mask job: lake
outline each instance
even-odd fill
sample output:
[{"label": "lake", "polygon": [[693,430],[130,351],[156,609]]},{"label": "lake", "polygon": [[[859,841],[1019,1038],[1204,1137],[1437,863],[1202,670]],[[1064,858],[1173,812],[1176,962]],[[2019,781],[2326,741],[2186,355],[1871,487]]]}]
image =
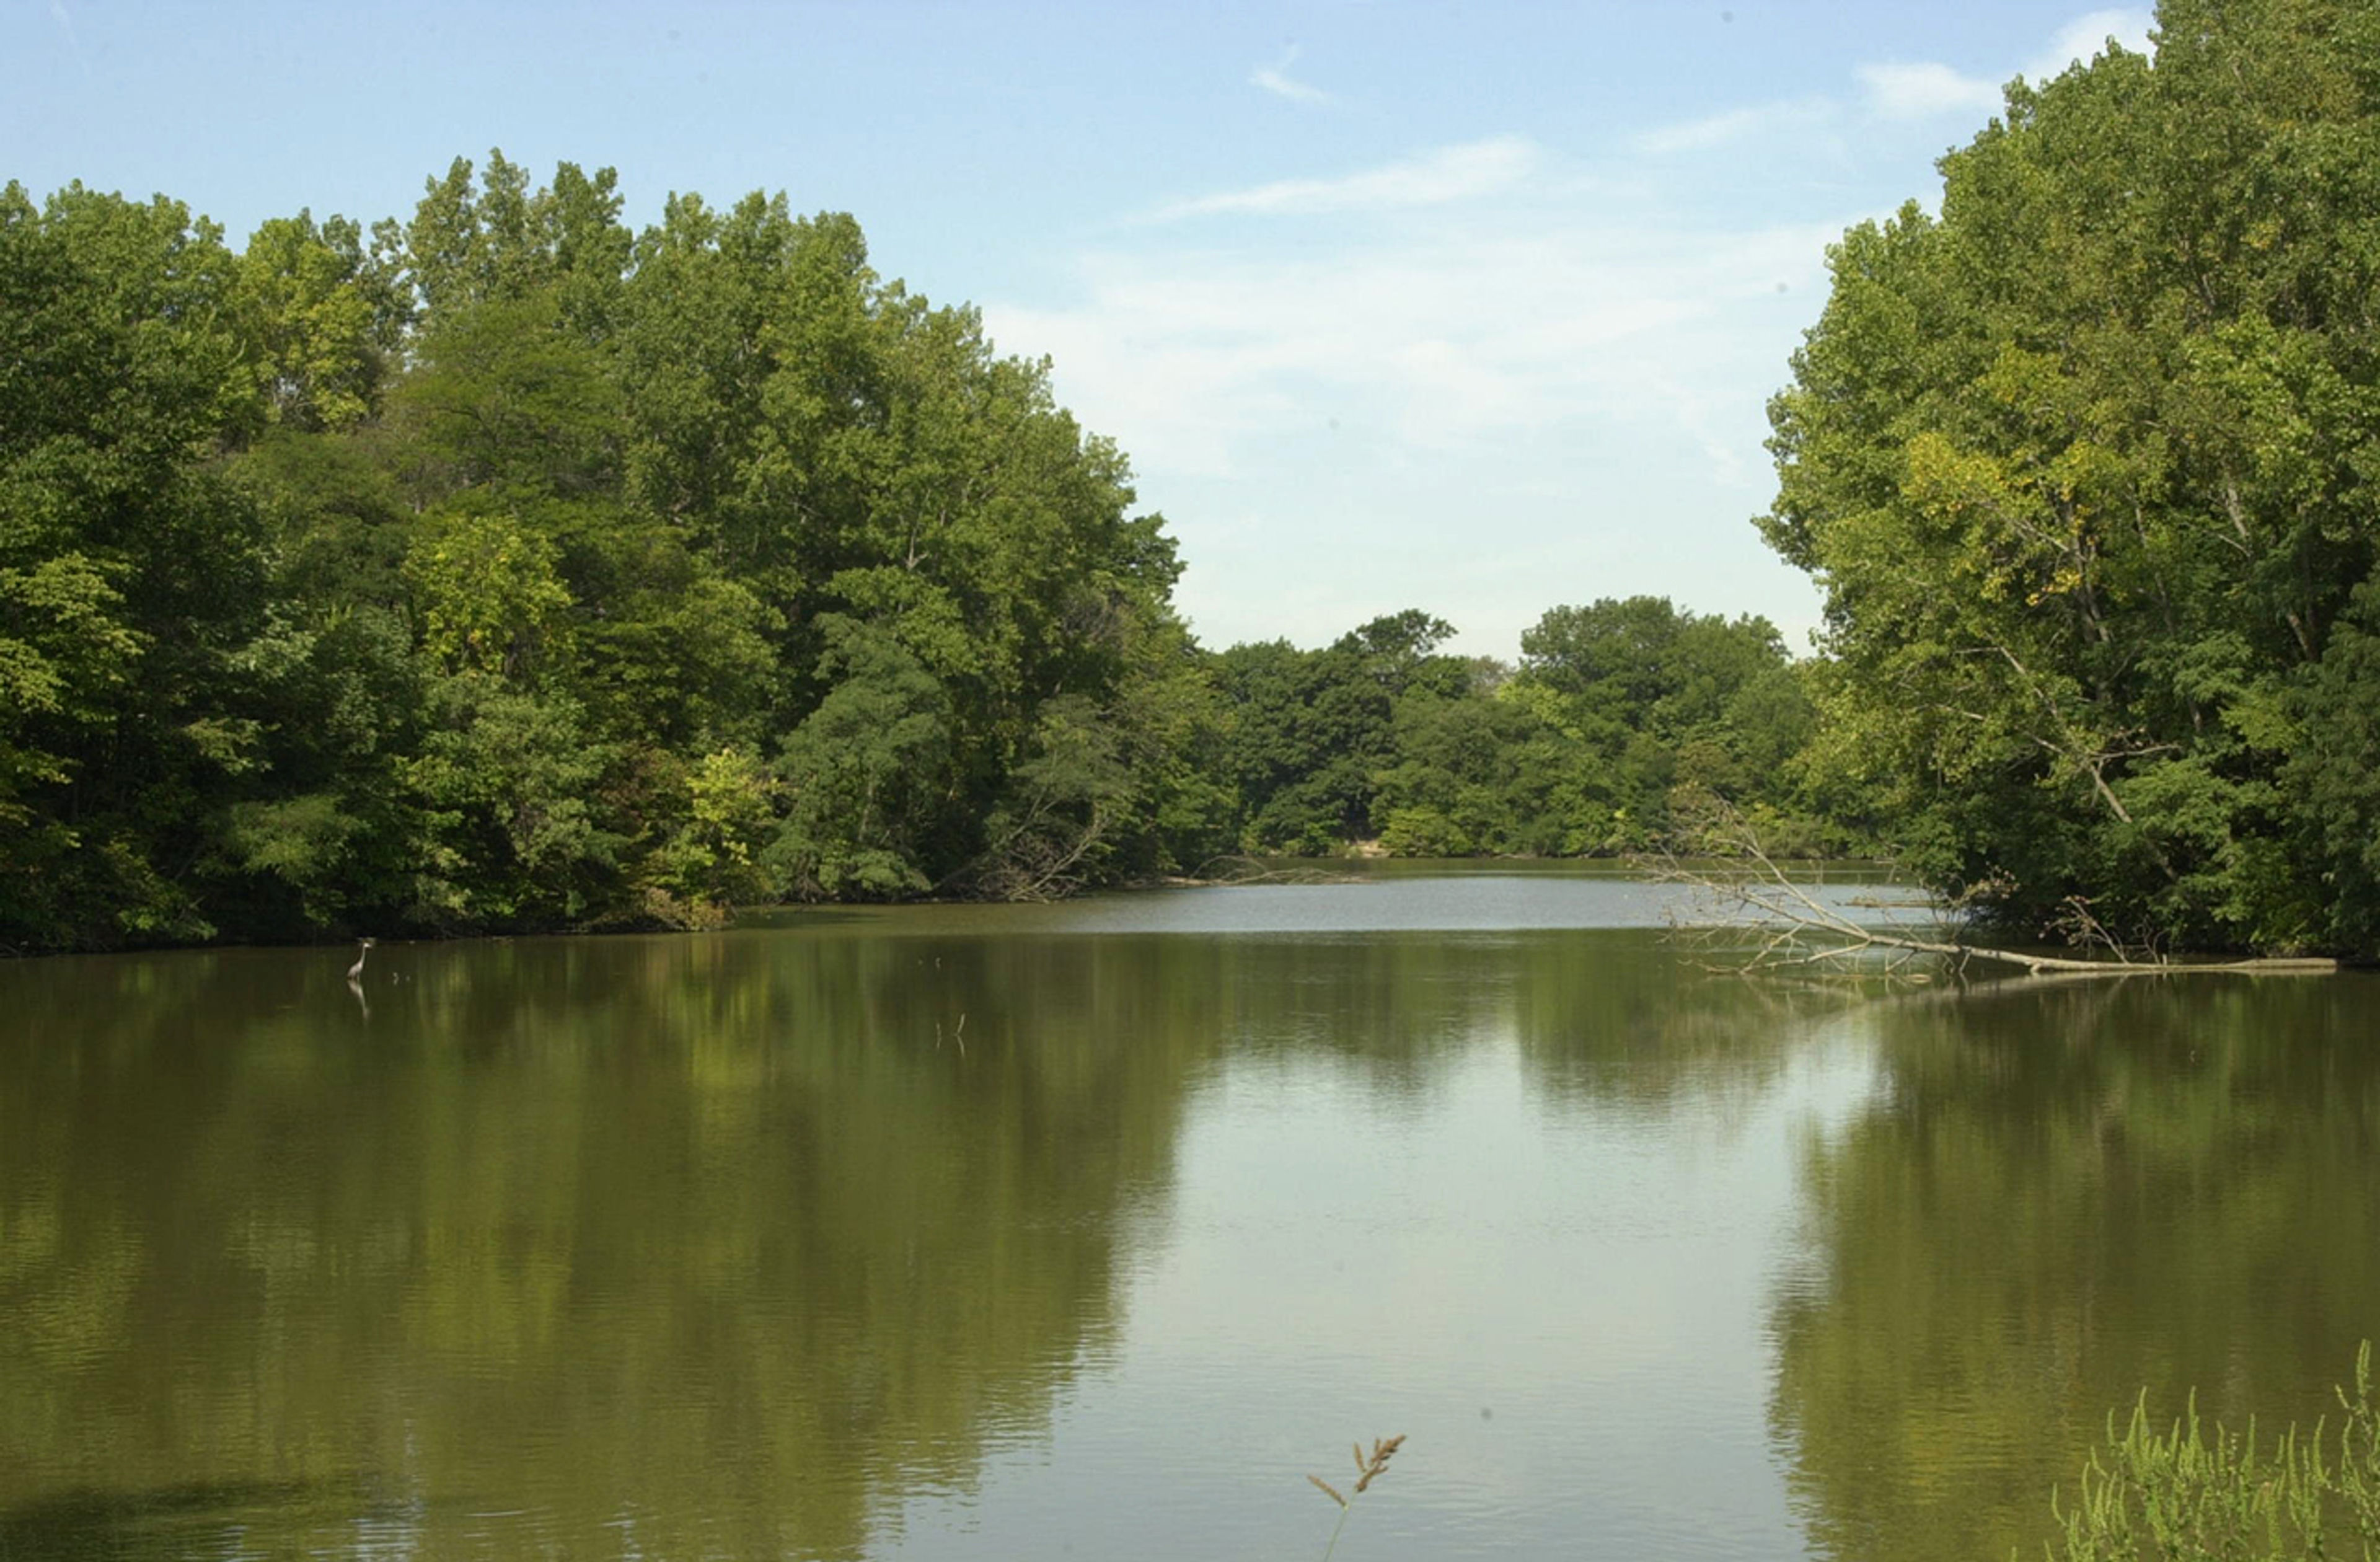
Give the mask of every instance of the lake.
[{"label": "lake", "polygon": [[2158,1411],[2312,1421],[2380,1319],[2380,978],[1892,984],[1730,978],[1663,928],[1673,892],[1597,873],[1401,872],[1354,884],[1158,891],[1051,906],[789,910],[720,934],[381,945],[351,993],[346,948],[202,951],[0,964],[0,1558],[1318,1557],[1338,1511],[1306,1476],[1348,1488],[1352,1440],[1409,1439],[1348,1521],[1339,1557],[1986,1558],[2041,1555],[2051,1490],[2145,1385]]}]

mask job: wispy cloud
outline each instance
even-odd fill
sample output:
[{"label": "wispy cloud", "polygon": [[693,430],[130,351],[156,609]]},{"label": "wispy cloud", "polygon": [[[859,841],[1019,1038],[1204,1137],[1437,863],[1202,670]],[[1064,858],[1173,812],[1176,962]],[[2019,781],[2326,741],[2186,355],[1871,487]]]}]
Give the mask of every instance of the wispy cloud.
[{"label": "wispy cloud", "polygon": [[2059,31],[2047,49],[2026,68],[2026,76],[2036,82],[2054,78],[2074,64],[2086,63],[2104,52],[2110,37],[2131,53],[2150,53],[2150,33],[2155,18],[2146,8],[2108,8],[2088,12]]},{"label": "wispy cloud", "polygon": [[1253,71],[1249,79],[1252,84],[1286,100],[1301,104],[1328,104],[1334,101],[1330,94],[1313,85],[1291,78],[1287,73],[1302,53],[1300,47],[1293,43],[1286,47],[1278,61],[1271,65],[1259,67]]},{"label": "wispy cloud", "polygon": [[[1352,169],[1288,164],[1289,177],[1151,204],[1075,261],[1074,286],[1029,300],[985,301],[986,325],[1004,350],[1053,355],[1059,396],[1135,457],[1145,501],[1172,514],[1192,564],[1179,599],[1211,642],[1288,631],[1309,644],[1378,612],[1419,602],[1500,653],[1550,600],[1674,589],[1686,558],[1697,610],[1759,611],[1806,624],[1777,603],[1803,600],[1808,587],[1762,549],[1742,519],[1770,500],[1764,409],[1826,287],[1825,247],[1865,212],[1860,185],[1826,177],[1829,157],[1858,172],[1870,145],[1900,160],[1938,147],[1953,115],[1971,123],[1999,108],[2006,75],[2053,75],[2113,36],[2145,43],[2143,13],[2099,9],[1998,59],[1872,63],[1832,95],[1760,102],[1685,122],[1649,125],[1592,164],[1519,133],[1439,146]],[[1287,102],[1313,103],[1292,50],[1251,80]]]},{"label": "wispy cloud", "polygon": [[83,52],[69,12],[62,0],[50,0],[49,9],[64,35],[69,50],[73,55],[84,76],[88,79],[92,73],[88,58]]},{"label": "wispy cloud", "polygon": [[1638,153],[1658,156],[1718,148],[1761,133],[1817,123],[1834,116],[1835,104],[1823,96],[1742,107],[1694,120],[1655,128],[1633,138],[1632,144]]},{"label": "wispy cloud", "polygon": [[1955,114],[1989,113],[2002,106],[2002,85],[1988,79],[1964,75],[1938,62],[1876,64],[1859,67],[1856,73],[1865,89],[1867,105],[1873,113],[1886,119],[1904,120]]},{"label": "wispy cloud", "polygon": [[[1991,113],[2003,104],[2003,83],[1981,76],[1968,75],[1940,62],[1898,62],[1864,66],[1857,69],[1870,110],[1882,118],[1905,120],[1953,114]],[[2061,28],[2041,53],[2018,73],[2037,83],[2055,78],[2075,64],[2087,62],[2103,53],[2110,37],[2131,53],[2149,53],[2153,14],[2140,8],[2105,8],[2088,12]]]},{"label": "wispy cloud", "polygon": [[1536,143],[1524,137],[1507,136],[1452,146],[1337,178],[1283,180],[1169,203],[1153,214],[1160,221],[1232,214],[1293,215],[1434,206],[1501,192],[1522,184],[1540,165],[1543,156]]},{"label": "wispy cloud", "polygon": [[[1518,199],[1406,213],[1382,231],[1337,226],[1293,248],[1241,229],[1225,243],[1146,245],[1084,257],[1076,296],[1055,307],[986,306],[987,326],[1004,350],[1053,355],[1060,397],[1133,454],[1147,500],[1167,508],[1196,563],[1180,600],[1213,643],[1288,631],[1307,639],[1410,602],[1431,605],[1500,654],[1550,600],[1660,588],[1683,555],[1699,559],[1696,606],[1771,611],[1783,576],[1741,521],[1764,497],[1763,400],[1782,374],[1840,221],[1718,228],[1548,171]],[[1313,600],[1254,611],[1256,580],[1312,582]]]},{"label": "wispy cloud", "polygon": [[[1841,230],[1832,222],[1718,232],[1693,225],[1673,226],[1584,200],[1542,209],[1498,204],[1462,218],[1417,217],[1393,236],[1293,254],[1257,247],[1099,254],[1084,261],[1082,298],[1065,310],[990,309],[991,326],[1004,347],[1056,356],[1064,387],[1142,458],[1220,478],[1238,474],[1249,448],[1319,407],[1337,407],[1407,451],[1467,445],[1596,416],[1699,425],[1712,383],[1734,384],[1753,419],[1791,342],[1791,324],[1748,347],[1742,319],[1779,312],[1780,284],[1815,287],[1823,281],[1823,247]],[[1723,459],[1758,458],[1756,433]]]}]

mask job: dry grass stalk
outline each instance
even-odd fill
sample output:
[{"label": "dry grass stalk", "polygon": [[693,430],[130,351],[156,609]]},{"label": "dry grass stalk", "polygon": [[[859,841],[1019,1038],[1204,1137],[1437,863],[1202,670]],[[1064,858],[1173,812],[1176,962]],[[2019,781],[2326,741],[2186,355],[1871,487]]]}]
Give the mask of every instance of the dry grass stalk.
[{"label": "dry grass stalk", "polygon": [[1384,1471],[1390,1458],[1404,1440],[1404,1434],[1383,1440],[1376,1439],[1368,1459],[1359,1443],[1354,1446],[1355,1462],[1360,1475],[1354,1490],[1359,1494],[1366,1491],[1372,1480]]},{"label": "dry grass stalk", "polygon": [[[1359,1440],[1352,1448],[1358,1477],[1353,1491],[1357,1495],[1365,1493],[1373,1480],[1384,1472],[1391,1458],[1405,1440],[1404,1434],[1375,1441],[1368,1456]],[[1324,1562],[1331,1557],[1352,1507],[1352,1500],[1319,1477],[1308,1474],[1308,1481],[1336,1503],[1341,1511],[1324,1555]]]}]

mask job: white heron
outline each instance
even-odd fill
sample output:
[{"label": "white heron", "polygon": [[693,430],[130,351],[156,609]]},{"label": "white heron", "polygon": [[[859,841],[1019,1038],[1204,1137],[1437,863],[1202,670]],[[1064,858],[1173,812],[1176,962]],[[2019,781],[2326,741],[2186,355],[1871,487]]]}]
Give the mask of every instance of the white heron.
[{"label": "white heron", "polygon": [[359,952],[358,959],[347,969],[346,977],[349,982],[358,982],[368,958],[369,949],[374,946],[375,940],[367,937],[358,939]]}]

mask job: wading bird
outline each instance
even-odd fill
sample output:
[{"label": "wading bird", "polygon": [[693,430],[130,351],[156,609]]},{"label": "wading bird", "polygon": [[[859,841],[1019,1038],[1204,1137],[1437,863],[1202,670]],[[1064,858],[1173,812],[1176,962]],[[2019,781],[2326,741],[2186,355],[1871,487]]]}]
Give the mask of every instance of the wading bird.
[{"label": "wading bird", "polygon": [[347,980],[354,982],[358,981],[368,958],[369,949],[374,946],[375,940],[368,938],[358,938],[359,951],[358,958],[346,971]]}]

